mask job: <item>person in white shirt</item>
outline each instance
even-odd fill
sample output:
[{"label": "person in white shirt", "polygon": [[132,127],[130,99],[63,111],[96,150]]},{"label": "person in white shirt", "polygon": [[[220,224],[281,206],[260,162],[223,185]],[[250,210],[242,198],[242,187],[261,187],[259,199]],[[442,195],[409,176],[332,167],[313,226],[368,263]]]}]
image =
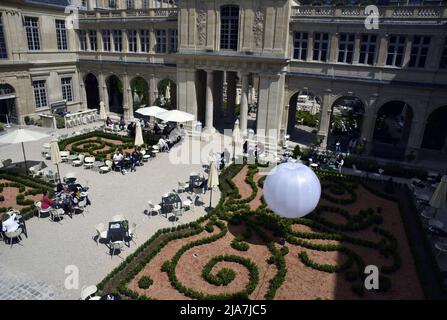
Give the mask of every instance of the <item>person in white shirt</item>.
[{"label": "person in white shirt", "polygon": [[124,158],[122,154],[117,150],[113,157],[113,161],[114,169],[113,167],[114,171],[116,167],[118,167],[122,168],[122,162]]},{"label": "person in white shirt", "polygon": [[338,170],[340,174],[342,172],[342,168],[344,164],[344,160],[341,156],[338,166]]},{"label": "person in white shirt", "polygon": [[8,216],[6,213],[3,218],[4,220],[2,223],[2,231],[5,232],[13,232],[17,230],[19,228],[19,224],[16,222],[15,217],[16,219],[16,214],[12,214],[12,215],[8,217]]}]

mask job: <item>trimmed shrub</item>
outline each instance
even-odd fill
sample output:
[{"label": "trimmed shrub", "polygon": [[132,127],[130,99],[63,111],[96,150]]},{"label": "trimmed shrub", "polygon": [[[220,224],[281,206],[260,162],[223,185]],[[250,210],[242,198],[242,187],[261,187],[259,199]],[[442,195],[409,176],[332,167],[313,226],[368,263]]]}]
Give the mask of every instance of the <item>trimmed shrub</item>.
[{"label": "trimmed shrub", "polygon": [[141,289],[147,289],[153,284],[153,280],[149,277],[147,276],[143,276],[138,282],[138,287]]}]

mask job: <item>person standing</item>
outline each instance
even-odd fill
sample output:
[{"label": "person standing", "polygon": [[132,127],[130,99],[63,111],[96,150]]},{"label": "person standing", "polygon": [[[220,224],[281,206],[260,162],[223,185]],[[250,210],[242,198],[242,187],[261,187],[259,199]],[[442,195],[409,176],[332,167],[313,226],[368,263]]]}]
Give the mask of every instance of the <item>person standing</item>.
[{"label": "person standing", "polygon": [[342,168],[344,164],[344,161],[343,157],[340,157],[340,159],[338,165],[338,171],[341,175],[342,171]]}]

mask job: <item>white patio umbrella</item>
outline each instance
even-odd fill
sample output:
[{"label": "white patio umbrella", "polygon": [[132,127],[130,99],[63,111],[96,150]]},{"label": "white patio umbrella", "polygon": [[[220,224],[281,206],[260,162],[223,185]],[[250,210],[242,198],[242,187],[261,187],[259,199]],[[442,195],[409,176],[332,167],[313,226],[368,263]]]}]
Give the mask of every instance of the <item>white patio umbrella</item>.
[{"label": "white patio umbrella", "polygon": [[242,142],[241,134],[239,124],[239,120],[236,120],[233,131],[232,135],[233,151],[233,161],[235,160],[236,156],[236,146],[241,144]]},{"label": "white patio umbrella", "polygon": [[57,168],[58,174],[59,180],[61,176],[60,174],[59,165],[62,161],[60,153],[59,145],[57,140],[53,140],[50,144],[51,156],[51,161],[55,164]]},{"label": "white patio umbrella", "polygon": [[212,205],[212,198],[213,188],[217,187],[219,184],[219,178],[217,170],[217,168],[214,161],[211,161],[209,165],[208,184],[208,188],[211,189],[210,194],[210,204],[209,206],[211,209]]},{"label": "white patio umbrella", "polygon": [[142,131],[141,125],[140,122],[136,122],[136,127],[135,142],[135,146],[140,146],[144,144],[143,136]]},{"label": "white patio umbrella", "polygon": [[167,112],[167,110],[158,106],[152,106],[150,107],[140,108],[137,110],[135,112],[141,115],[146,116],[156,117],[157,115],[162,113]]},{"label": "white patio umbrella", "polygon": [[194,115],[182,111],[176,110],[172,110],[162,113],[158,114],[156,117],[164,121],[169,122],[183,123],[184,122],[194,121],[195,117]]},{"label": "white patio umbrella", "polygon": [[105,109],[105,105],[103,101],[100,102],[99,116],[101,120],[105,120],[107,116],[106,113]]},{"label": "white patio umbrella", "polygon": [[15,144],[20,143],[22,144],[22,148],[26,173],[28,170],[26,156],[24,145],[25,142],[37,141],[46,138],[50,136],[45,133],[38,132],[23,128],[19,128],[0,137],[0,144]]},{"label": "white patio umbrella", "polygon": [[441,181],[436,189],[429,202],[430,206],[434,208],[436,208],[436,213],[439,209],[443,208],[447,208],[447,176],[445,175],[444,175],[441,180]]}]

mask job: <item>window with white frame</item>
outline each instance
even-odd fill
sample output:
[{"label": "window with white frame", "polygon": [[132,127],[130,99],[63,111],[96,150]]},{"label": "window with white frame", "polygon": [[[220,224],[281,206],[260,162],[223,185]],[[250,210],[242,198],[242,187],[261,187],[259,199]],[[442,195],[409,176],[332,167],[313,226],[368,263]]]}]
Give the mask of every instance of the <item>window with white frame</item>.
[{"label": "window with white frame", "polygon": [[237,50],[238,46],[239,26],[239,7],[233,5],[221,6],[221,35],[220,48],[228,50]]},{"label": "window with white frame", "polygon": [[0,14],[0,59],[7,59],[8,57],[7,49],[6,44],[3,27],[2,16],[2,14]]},{"label": "window with white frame", "polygon": [[56,34],[57,44],[58,50],[68,50],[67,33],[66,27],[65,24],[65,20],[55,20],[56,30]]},{"label": "window with white frame", "polygon": [[377,35],[371,34],[363,34],[361,37],[360,47],[359,62],[360,64],[373,65],[374,65],[375,56],[376,52],[377,44]]},{"label": "window with white frame", "polygon": [[144,9],[148,9],[149,7],[149,0],[142,0],[142,8]]},{"label": "window with white frame", "polygon": [[148,30],[140,30],[140,35],[141,51],[144,52],[149,52],[150,50],[150,31]]},{"label": "window with white frame", "polygon": [[405,50],[406,41],[406,37],[401,35],[393,35],[389,37],[388,49],[387,56],[386,65],[390,66],[394,66],[398,67],[402,66]]},{"label": "window with white frame", "polygon": [[339,36],[338,58],[338,62],[345,63],[352,63],[353,59],[354,48],[355,42],[355,35],[351,33],[341,33]]},{"label": "window with white frame", "polygon": [[328,56],[329,40],[329,33],[324,33],[318,32],[314,34],[313,60],[316,61],[327,61]]},{"label": "window with white frame", "polygon": [[103,51],[111,52],[111,34],[110,30],[102,30],[103,47]]},{"label": "window with white frame", "polygon": [[109,0],[108,3],[108,7],[112,9],[116,9],[117,8],[117,4],[116,0]]},{"label": "window with white frame", "polygon": [[178,33],[177,29],[171,29],[169,30],[170,40],[170,52],[177,52],[178,34]]},{"label": "window with white frame", "polygon": [[78,34],[79,40],[80,50],[84,51],[87,50],[87,31],[85,30],[79,30]]},{"label": "window with white frame", "polygon": [[72,82],[72,78],[68,77],[64,77],[66,78],[61,78],[62,95],[63,99],[69,102],[73,101],[73,95]]},{"label": "window with white frame", "polygon": [[90,50],[93,51],[97,51],[97,34],[96,30],[89,30],[88,34],[89,36]]},{"label": "window with white frame", "polygon": [[308,46],[308,33],[306,32],[294,32],[293,35],[293,58],[299,60],[306,60],[307,58]]},{"label": "window with white frame", "polygon": [[446,36],[445,40],[441,57],[439,67],[441,69],[446,69],[447,67],[447,38]]},{"label": "window with white frame", "polygon": [[415,35],[413,38],[411,53],[409,64],[410,67],[423,68],[425,67],[427,57],[430,45],[431,40],[430,36],[425,36]]},{"label": "window with white frame", "polygon": [[137,52],[137,31],[135,30],[129,30],[127,31],[128,37],[128,48],[129,52]]},{"label": "window with white frame", "polygon": [[36,80],[38,81],[33,81],[34,94],[36,107],[37,109],[42,108],[44,108],[48,106],[47,96],[46,89],[46,81],[44,80]]},{"label": "window with white frame", "polygon": [[166,30],[157,30],[155,31],[156,35],[156,53],[165,53],[167,48]]},{"label": "window with white frame", "polygon": [[122,35],[121,30],[113,30],[114,47],[114,51],[117,52],[122,52]]},{"label": "window with white frame", "polygon": [[127,7],[127,9],[134,9],[134,1],[132,0],[128,0],[126,1]]},{"label": "window with white frame", "polygon": [[39,22],[38,18],[32,17],[25,17],[25,20],[24,20],[27,38],[28,48],[30,50],[40,50],[40,43],[39,26]]}]

